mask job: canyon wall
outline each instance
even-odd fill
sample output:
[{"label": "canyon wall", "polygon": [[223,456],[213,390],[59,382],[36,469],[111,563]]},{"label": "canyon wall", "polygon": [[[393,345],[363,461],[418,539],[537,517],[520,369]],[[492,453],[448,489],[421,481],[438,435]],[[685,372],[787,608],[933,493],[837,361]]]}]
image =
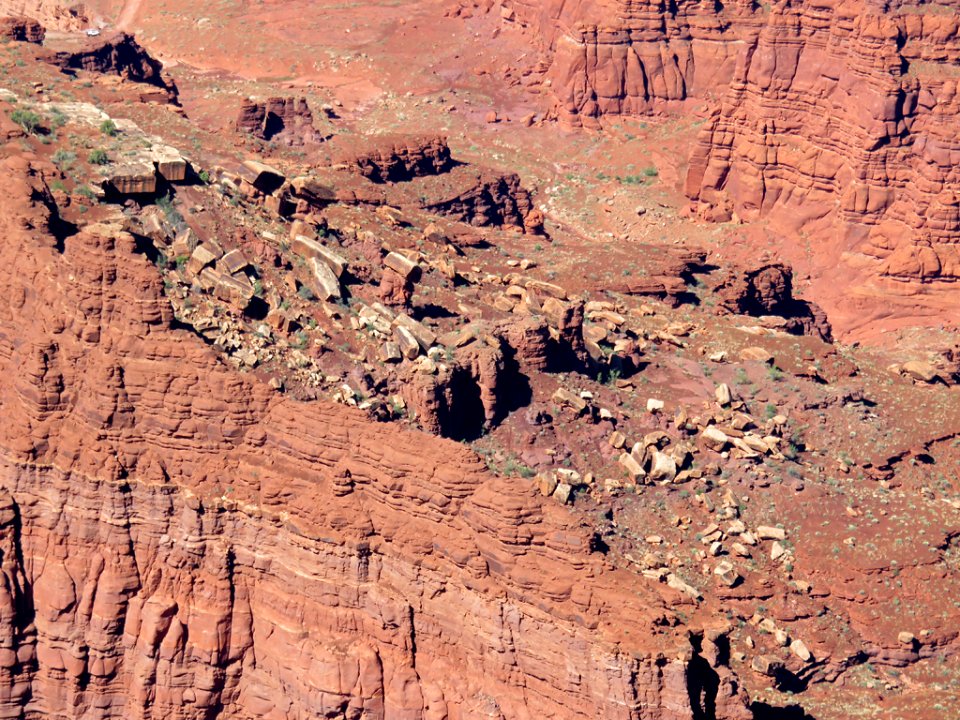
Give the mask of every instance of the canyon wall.
[{"label": "canyon wall", "polygon": [[721,92],[733,75],[736,57],[744,44],[755,38],[763,23],[763,11],[753,3],[742,0],[727,4],[684,1],[669,4],[655,0],[587,0],[573,3],[505,3],[506,15],[528,28],[539,38],[540,48],[550,60],[546,79],[556,100],[556,112],[564,123],[593,126],[602,115],[643,115],[675,108],[690,97],[709,97]]},{"label": "canyon wall", "polygon": [[835,250],[851,250],[878,259],[877,273],[910,282],[960,278],[960,256],[955,245],[960,236],[960,172],[960,135],[957,63],[960,59],[960,18],[954,9],[905,6],[895,10],[873,3],[836,2],[817,7],[804,3],[776,5],[758,39],[741,53],[730,89],[703,129],[691,159],[686,189],[703,215],[724,221],[734,214],[747,221],[771,215],[782,232],[799,233],[827,217],[839,222],[834,239]]},{"label": "canyon wall", "polygon": [[[9,189],[0,200],[2,294],[0,314],[0,522],[0,713],[5,717],[170,718],[529,718],[540,717],[693,720],[715,705],[717,718],[750,718],[739,683],[718,660],[713,667],[696,652],[670,608],[677,593],[610,566],[564,508],[542,501],[525,480],[492,477],[474,454],[458,444],[371,422],[358,411],[325,402],[295,404],[250,376],[227,367],[202,340],[177,324],[157,273],[132,238],[108,217],[71,235],[54,237],[53,203],[42,179],[43,165],[15,155],[0,161]],[[686,600],[689,624],[716,622]]]},{"label": "canyon wall", "polygon": [[548,69],[544,78],[558,118],[566,124],[596,126],[604,116],[702,112],[706,119],[691,150],[683,188],[699,217],[713,221],[764,220],[768,247],[813,278],[814,290],[842,334],[861,323],[893,314],[931,322],[958,321],[952,283],[960,277],[960,122],[960,70],[960,16],[956,2],[931,4],[914,1],[845,0],[715,3],[596,0],[568,4],[511,2],[502,11],[505,19],[525,26],[536,35]]}]

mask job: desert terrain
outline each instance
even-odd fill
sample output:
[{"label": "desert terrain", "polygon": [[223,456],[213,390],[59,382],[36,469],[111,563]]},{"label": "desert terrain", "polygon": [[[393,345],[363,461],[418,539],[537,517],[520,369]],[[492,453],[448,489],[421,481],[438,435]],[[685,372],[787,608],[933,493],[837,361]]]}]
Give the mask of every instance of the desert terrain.
[{"label": "desert terrain", "polygon": [[78,3],[0,0],[0,162],[3,166],[0,330],[0,714],[13,718],[619,718],[635,720],[948,719],[960,708],[960,256],[959,12],[955,3],[845,1],[754,4],[412,0],[367,3],[144,0]]}]

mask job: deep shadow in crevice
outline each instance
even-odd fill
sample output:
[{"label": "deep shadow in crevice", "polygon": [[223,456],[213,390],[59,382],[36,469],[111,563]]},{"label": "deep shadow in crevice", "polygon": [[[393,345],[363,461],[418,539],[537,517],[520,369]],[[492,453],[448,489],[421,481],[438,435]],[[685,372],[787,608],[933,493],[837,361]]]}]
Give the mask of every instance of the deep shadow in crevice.
[{"label": "deep shadow in crevice", "polygon": [[452,373],[449,385],[450,404],[444,408],[440,418],[440,424],[444,436],[457,441],[470,441],[479,438],[486,430],[486,416],[480,393],[480,386],[469,370],[462,368],[455,368]]},{"label": "deep shadow in crevice", "polygon": [[786,668],[780,668],[775,675],[775,682],[778,689],[783,692],[798,693],[803,692],[806,688],[808,684],[808,680],[800,677]]},{"label": "deep shadow in crevice", "polygon": [[67,238],[77,234],[79,227],[75,224],[67,221],[60,217],[59,214],[55,214],[49,219],[48,228],[55,241],[55,247],[58,253],[63,254],[65,247],[65,242]]},{"label": "deep shadow in crevice", "polygon": [[156,248],[152,240],[145,236],[135,233],[131,233],[134,239],[134,252],[144,255],[152,263],[157,266],[162,262],[166,262],[166,258],[160,250]]},{"label": "deep shadow in crevice", "polygon": [[707,660],[700,655],[698,645],[694,643],[695,651],[687,669],[687,689],[694,720],[717,720],[716,711],[716,702],[720,681],[719,676]]},{"label": "deep shadow in crevice", "polygon": [[427,304],[414,308],[412,315],[416,320],[449,318],[457,317],[457,314],[440,305],[432,303]]},{"label": "deep shadow in crevice", "polygon": [[285,125],[283,118],[272,112],[268,112],[264,123],[263,136],[264,140],[269,141],[284,131]]},{"label": "deep shadow in crevice", "polygon": [[749,706],[752,713],[753,720],[817,720],[813,716],[809,714],[799,705],[792,705],[780,707],[774,706],[764,702],[759,702],[755,701]]},{"label": "deep shadow in crevice", "polygon": [[266,319],[270,310],[270,305],[259,296],[253,296],[244,311],[244,316],[251,320],[256,320],[261,321]]},{"label": "deep shadow in crevice", "polygon": [[516,355],[516,349],[505,341],[501,346],[504,359],[504,366],[503,377],[508,378],[502,390],[498,390],[498,407],[502,416],[522,408],[529,406],[532,401],[533,395],[530,379],[521,370]]}]

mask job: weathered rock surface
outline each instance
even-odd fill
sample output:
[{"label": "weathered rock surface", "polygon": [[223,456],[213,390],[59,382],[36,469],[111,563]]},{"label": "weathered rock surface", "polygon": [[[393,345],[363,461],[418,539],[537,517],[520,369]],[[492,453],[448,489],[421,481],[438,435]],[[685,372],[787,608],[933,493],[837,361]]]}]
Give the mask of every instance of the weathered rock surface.
[{"label": "weathered rock surface", "polygon": [[4,37],[19,42],[27,42],[37,44],[42,44],[44,40],[46,32],[44,27],[37,21],[27,17],[5,16],[7,17],[0,17],[0,37]]},{"label": "weathered rock surface", "polygon": [[535,209],[530,193],[521,183],[519,176],[513,173],[501,173],[485,168],[459,166],[441,176],[420,178],[418,186],[421,196],[421,208],[429,212],[442,215],[478,226],[503,226],[532,231],[539,230],[539,225],[529,224],[527,219]]},{"label": "weathered rock surface", "polygon": [[376,183],[409,181],[414,178],[440,174],[447,171],[454,165],[446,138],[433,136],[387,135],[371,140],[368,147],[347,159],[347,163],[355,167],[360,174]]},{"label": "weathered rock surface", "polygon": [[810,231],[827,221],[837,224],[822,255],[827,267],[849,248],[874,260],[870,273],[909,283],[960,278],[960,265],[955,244],[960,234],[957,157],[960,140],[956,78],[948,70],[960,57],[960,19],[955,12],[939,12],[914,3],[830,2],[821,7],[803,3],[774,6],[767,16],[762,31],[741,50],[729,90],[702,130],[690,164],[686,190],[704,217],[721,220],[735,215],[747,221],[767,215],[783,233]]},{"label": "weathered rock surface", "polygon": [[9,16],[34,18],[48,28],[52,28],[75,31],[89,26],[90,21],[87,15],[87,11],[82,3],[65,3],[60,0],[0,0],[0,14]]},{"label": "weathered rock surface", "polygon": [[[708,113],[687,167],[686,192],[700,218],[716,221],[768,219],[787,260],[798,266],[809,255],[812,274],[825,278],[822,304],[842,335],[865,323],[841,298],[855,296],[865,305],[858,315],[884,317],[890,311],[875,299],[879,290],[900,297],[905,315],[929,306],[931,314],[953,307],[954,281],[960,277],[960,193],[957,77],[954,68],[960,58],[960,19],[954,8],[904,0],[890,4],[866,0],[764,4],[738,2],[715,5],[682,1],[668,5],[642,0],[589,0],[567,3],[515,0],[504,3],[503,20],[527,27],[544,57],[544,89],[553,96],[556,117],[572,125],[597,125],[603,116],[686,112],[693,100]],[[812,254],[793,239],[799,234],[811,237]],[[835,290],[844,278],[851,285],[844,293]]]},{"label": "weathered rock surface", "polygon": [[90,226],[58,243],[43,227],[50,221],[42,185],[23,158],[7,158],[0,169],[12,181],[0,199],[2,295],[0,299],[0,369],[8,380],[0,385],[0,547],[3,551],[0,613],[2,651],[0,709],[4,716],[113,717],[336,717],[401,718],[491,717],[646,718],[750,718],[739,684],[728,669],[692,653],[685,632],[671,629],[669,604],[659,592],[589,552],[589,539],[562,507],[541,500],[531,486],[489,476],[476,455],[453,443],[371,423],[360,412],[326,402],[298,404],[222,364],[214,350],[186,330],[177,328],[158,273],[117,225]]},{"label": "weathered rock surface", "polygon": [[176,102],[178,93],[176,86],[172,79],[164,73],[162,64],[148,53],[131,34],[120,32],[93,38],[80,50],[58,52],[49,56],[48,60],[66,70],[82,70],[99,73],[114,74],[134,82],[152,85],[162,90],[169,101]]},{"label": "weathered rock surface", "polygon": [[237,131],[248,133],[262,140],[280,142],[287,145],[295,146],[317,143],[322,140],[322,136],[314,127],[314,116],[306,99],[297,97],[272,97],[262,102],[247,98],[242,102],[236,122]]},{"label": "weathered rock surface", "polygon": [[593,124],[604,114],[642,115],[664,110],[693,96],[702,97],[723,89],[732,77],[740,45],[758,33],[765,13],[754,3],[737,2],[717,6],[682,0],[667,7],[658,2],[625,0],[583,0],[573,3],[539,3],[523,0],[507,3],[519,21],[532,29],[549,61],[548,77],[560,119],[571,124]]},{"label": "weathered rock surface", "polygon": [[787,264],[776,262],[767,262],[747,270],[734,270],[714,288],[722,307],[730,312],[756,316],[778,316],[788,320],[785,329],[796,334],[813,334],[829,341],[832,334],[830,325],[823,311],[814,303],[806,302],[793,297],[793,271]]}]

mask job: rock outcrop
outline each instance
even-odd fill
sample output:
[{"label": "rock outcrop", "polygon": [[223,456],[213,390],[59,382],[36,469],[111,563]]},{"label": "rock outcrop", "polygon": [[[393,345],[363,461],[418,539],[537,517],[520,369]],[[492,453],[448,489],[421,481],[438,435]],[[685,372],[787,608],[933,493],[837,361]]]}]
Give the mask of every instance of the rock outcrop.
[{"label": "rock outcrop", "polygon": [[62,0],[0,0],[0,15],[34,18],[48,28],[54,28],[65,31],[76,31],[89,26],[90,22],[85,6],[81,3],[62,2]]},{"label": "rock outcrop", "polygon": [[506,3],[505,19],[527,26],[537,38],[548,65],[546,77],[556,102],[557,114],[565,123],[594,125],[602,115],[644,115],[668,109],[691,97],[705,97],[722,90],[733,75],[736,58],[742,43],[757,35],[766,11],[754,3],[741,2],[718,5],[681,0],[669,5],[647,0],[583,0],[572,3],[537,3],[520,0]]},{"label": "rock outcrop", "polygon": [[720,303],[720,307],[730,312],[754,316],[776,316],[786,320],[785,329],[795,334],[814,334],[827,341],[832,340],[832,330],[824,312],[816,304],[797,299],[793,294],[793,271],[788,265],[778,262],[766,262],[745,270],[734,270],[713,289]]},{"label": "rock outcrop", "polygon": [[514,173],[501,173],[490,169],[467,166],[459,166],[444,175],[422,178],[418,186],[421,198],[420,209],[478,226],[510,227],[529,232],[539,232],[542,228],[542,217],[539,217],[529,192],[521,183],[520,177]]},{"label": "rock outcrop", "polygon": [[176,102],[178,93],[175,83],[164,71],[162,63],[151,56],[130,34],[119,32],[109,35],[93,38],[79,50],[58,52],[49,56],[48,60],[65,70],[79,70],[107,74],[113,74],[134,82],[151,85],[161,90],[170,102]]},{"label": "rock outcrop", "polygon": [[44,40],[46,32],[44,27],[37,21],[27,17],[19,17],[7,16],[5,17],[0,17],[0,36],[18,42],[27,42],[37,44],[42,44]]},{"label": "rock outcrop", "polygon": [[[0,276],[6,290],[0,298],[0,439],[0,638],[0,714],[11,717],[308,717],[423,718],[473,717],[660,718],[691,720],[708,712],[727,720],[749,719],[743,692],[727,666],[705,662],[676,625],[669,587],[638,584],[635,575],[611,569],[562,507],[542,501],[528,484],[491,477],[475,455],[460,445],[370,422],[361,412],[325,402],[297,404],[222,363],[214,350],[176,323],[156,270],[119,225],[91,225],[58,241],[45,230],[51,210],[42,201],[42,182],[24,158],[2,160],[9,191],[0,196]],[[687,606],[685,621],[711,623],[712,613]]]},{"label": "rock outcrop", "polygon": [[[665,4],[624,0],[540,3],[519,0],[505,4],[504,20],[525,25],[536,38],[544,57],[546,87],[553,96],[557,117],[570,124],[595,124],[605,115],[641,115],[682,110],[692,98],[705,107],[707,117],[690,158],[685,189],[699,217],[713,221],[766,219],[781,240],[782,256],[797,266],[806,256],[792,238],[803,233],[816,246],[806,269],[819,278],[842,266],[851,292],[873,304],[878,290],[901,297],[907,314],[911,303],[950,308],[952,287],[960,275],[960,176],[957,171],[960,148],[958,84],[954,68],[960,60],[960,18],[954,9],[910,0],[885,3],[869,0],[810,2],[708,4],[688,2]],[[842,333],[859,324],[835,297],[822,300]],[[841,274],[835,274],[821,293],[830,295]],[[859,314],[884,316],[884,309],[866,310]]]},{"label": "rock outcrop", "polygon": [[274,141],[293,146],[319,143],[323,138],[314,126],[314,116],[306,99],[295,97],[272,97],[262,102],[247,98],[242,102],[235,125],[237,130],[251,135],[265,141]]},{"label": "rock outcrop", "polygon": [[347,159],[346,163],[352,166],[363,176],[377,183],[410,181],[414,178],[435,175],[445,172],[454,165],[446,138],[434,136],[387,135],[372,140],[369,147]]}]

